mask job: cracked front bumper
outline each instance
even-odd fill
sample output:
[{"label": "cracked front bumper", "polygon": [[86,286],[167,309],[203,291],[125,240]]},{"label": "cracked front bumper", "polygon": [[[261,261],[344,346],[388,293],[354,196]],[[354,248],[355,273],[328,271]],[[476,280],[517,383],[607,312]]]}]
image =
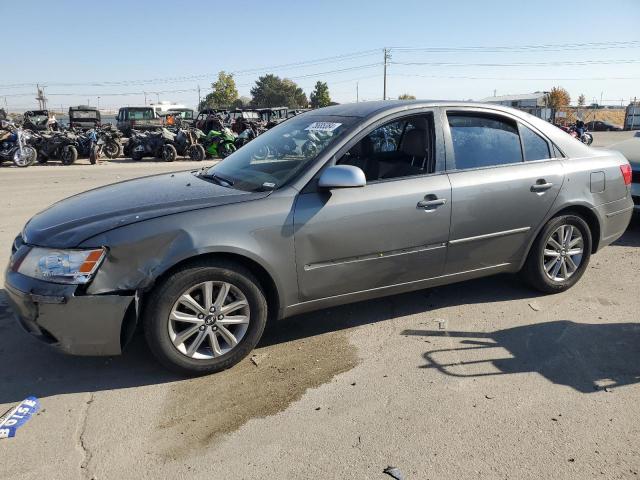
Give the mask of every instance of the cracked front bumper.
[{"label": "cracked front bumper", "polygon": [[134,300],[134,295],[76,295],[77,286],[56,284],[35,279],[7,270],[5,286],[10,306],[21,326],[34,337],[67,353],[75,355],[116,355],[121,353],[123,342],[121,338],[122,326],[127,310]]}]

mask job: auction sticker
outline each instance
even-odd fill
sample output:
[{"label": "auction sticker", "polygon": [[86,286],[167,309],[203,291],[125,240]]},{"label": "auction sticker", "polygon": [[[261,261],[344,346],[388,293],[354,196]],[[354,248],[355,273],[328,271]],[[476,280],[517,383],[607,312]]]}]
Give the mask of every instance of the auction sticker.
[{"label": "auction sticker", "polygon": [[15,407],[6,413],[0,420],[0,439],[14,437],[18,428],[25,424],[31,417],[35,413],[39,410],[40,406],[38,399],[35,397],[28,397]]},{"label": "auction sticker", "polygon": [[342,123],[326,122],[314,122],[304,129],[310,131],[331,132],[337,128],[342,125]]}]

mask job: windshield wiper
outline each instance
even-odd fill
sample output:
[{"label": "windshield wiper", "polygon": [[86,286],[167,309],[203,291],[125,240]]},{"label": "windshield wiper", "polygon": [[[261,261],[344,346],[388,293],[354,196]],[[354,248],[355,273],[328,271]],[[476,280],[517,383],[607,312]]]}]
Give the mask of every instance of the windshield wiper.
[{"label": "windshield wiper", "polygon": [[214,172],[210,174],[206,173],[201,173],[199,176],[206,178],[209,178],[213,180],[218,184],[222,186],[229,187],[233,186],[234,182],[231,180],[221,176]]}]

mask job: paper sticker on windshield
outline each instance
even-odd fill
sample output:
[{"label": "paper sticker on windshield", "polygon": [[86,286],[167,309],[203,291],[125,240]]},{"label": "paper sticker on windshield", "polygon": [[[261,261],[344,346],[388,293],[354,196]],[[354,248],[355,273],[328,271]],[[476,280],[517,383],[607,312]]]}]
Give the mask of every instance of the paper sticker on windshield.
[{"label": "paper sticker on windshield", "polygon": [[339,123],[329,122],[314,122],[308,126],[305,130],[310,131],[331,132],[343,124]]}]

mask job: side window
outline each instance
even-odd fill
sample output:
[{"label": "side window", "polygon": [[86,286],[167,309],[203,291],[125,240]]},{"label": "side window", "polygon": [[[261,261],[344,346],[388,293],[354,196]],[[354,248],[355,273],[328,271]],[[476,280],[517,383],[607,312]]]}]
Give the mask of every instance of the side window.
[{"label": "side window", "polygon": [[362,169],[368,182],[421,175],[435,172],[436,161],[434,140],[435,136],[433,114],[425,114],[412,116],[384,124],[376,128],[354,145],[338,160],[337,164],[350,165],[356,166]]},{"label": "side window", "polygon": [[520,129],[524,150],[524,157],[525,161],[531,161],[551,158],[548,143],[540,136],[524,125],[520,124]]},{"label": "side window", "polygon": [[467,169],[523,162],[522,152],[517,125],[509,120],[488,116],[468,114],[451,113],[447,115],[450,128],[455,160],[455,164],[447,167],[451,169]]},{"label": "side window", "polygon": [[369,138],[371,139],[374,153],[389,152],[397,151],[399,146],[404,127],[406,122],[402,121],[398,121],[381,126],[376,129],[369,134]]}]

